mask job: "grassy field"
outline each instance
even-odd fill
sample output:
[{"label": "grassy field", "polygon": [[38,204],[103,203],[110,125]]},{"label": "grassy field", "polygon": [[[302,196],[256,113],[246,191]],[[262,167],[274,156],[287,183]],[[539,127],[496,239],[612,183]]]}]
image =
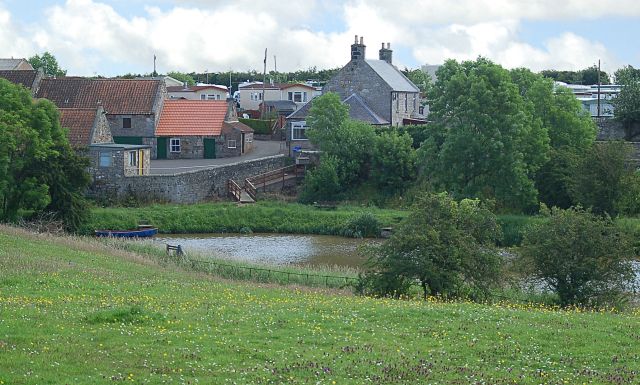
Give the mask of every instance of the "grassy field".
[{"label": "grassy field", "polygon": [[92,234],[94,229],[125,229],[134,228],[140,223],[148,223],[157,226],[160,232],[167,233],[237,233],[248,229],[254,232],[273,233],[291,233],[341,235],[350,219],[367,212],[374,214],[383,226],[393,226],[406,216],[406,211],[348,206],[341,206],[333,210],[319,209],[312,206],[290,203],[262,201],[255,204],[240,206],[234,203],[206,203],[190,205],[181,205],[161,204],[135,208],[96,208],[92,210],[91,219],[80,232],[84,234]]},{"label": "grassy field", "polygon": [[0,226],[0,384],[111,384],[116,383],[163,384],[403,384],[426,383],[434,384],[471,383],[502,384],[631,384],[640,382],[640,314],[587,313],[509,304],[487,306],[477,304],[382,300],[355,297],[343,292],[217,280],[205,275],[158,264],[152,258],[110,248],[93,240],[35,235]]}]

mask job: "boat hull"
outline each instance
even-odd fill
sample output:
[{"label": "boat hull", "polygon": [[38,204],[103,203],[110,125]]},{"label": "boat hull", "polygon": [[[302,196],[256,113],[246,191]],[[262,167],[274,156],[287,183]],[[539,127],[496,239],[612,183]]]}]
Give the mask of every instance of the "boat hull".
[{"label": "boat hull", "polygon": [[95,235],[99,237],[105,237],[128,238],[147,237],[151,237],[158,233],[158,228],[144,228],[146,229],[132,230],[119,231],[113,230],[95,230]]}]

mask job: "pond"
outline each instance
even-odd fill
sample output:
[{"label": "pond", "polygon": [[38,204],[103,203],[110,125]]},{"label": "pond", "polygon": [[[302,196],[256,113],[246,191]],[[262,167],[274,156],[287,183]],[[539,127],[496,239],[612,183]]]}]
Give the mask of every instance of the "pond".
[{"label": "pond", "polygon": [[154,238],[153,243],[164,244],[181,245],[186,252],[195,252],[206,256],[272,265],[289,265],[287,264],[314,266],[337,266],[356,267],[360,266],[365,262],[366,258],[358,252],[358,247],[363,244],[381,241],[377,240],[347,238],[334,236],[314,235],[268,234],[162,234]]}]

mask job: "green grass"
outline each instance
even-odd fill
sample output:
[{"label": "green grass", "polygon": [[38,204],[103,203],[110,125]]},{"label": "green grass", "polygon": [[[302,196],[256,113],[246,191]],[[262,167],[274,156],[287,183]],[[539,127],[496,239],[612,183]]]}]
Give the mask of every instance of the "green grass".
[{"label": "green grass", "polygon": [[288,233],[342,235],[348,222],[363,213],[369,212],[376,216],[383,226],[393,226],[406,216],[406,211],[348,206],[342,206],[332,210],[320,209],[305,205],[288,203],[263,201],[250,205],[239,206],[234,203],[208,203],[189,205],[180,205],[160,204],[135,208],[96,208],[92,210],[90,221],[79,231],[83,234],[90,234],[96,229],[131,229],[143,222],[157,226],[162,233],[237,233],[244,228],[248,228],[254,232],[271,233]]},{"label": "green grass", "polygon": [[173,383],[178,384],[413,384],[417,383],[448,384],[456,383],[519,384],[609,384],[638,383],[640,367],[640,314],[585,313],[578,311],[561,311],[525,305],[496,305],[380,300],[352,296],[343,292],[219,280],[123,250],[115,250],[94,240],[35,235],[0,226],[0,384],[108,384],[124,382],[143,384]]}]

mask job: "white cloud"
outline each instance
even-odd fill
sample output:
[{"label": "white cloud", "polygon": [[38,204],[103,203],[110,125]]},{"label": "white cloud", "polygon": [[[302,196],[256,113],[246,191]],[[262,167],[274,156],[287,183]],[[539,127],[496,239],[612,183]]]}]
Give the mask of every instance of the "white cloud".
[{"label": "white cloud", "polygon": [[[70,74],[90,75],[96,72],[107,75],[125,72],[151,72],[154,53],[158,58],[158,71],[163,72],[172,70],[191,71],[261,70],[265,46],[269,48],[268,69],[273,69],[273,55],[277,56],[278,70],[287,71],[311,67],[326,68],[341,66],[349,60],[349,47],[355,35],[365,36],[369,58],[375,58],[381,42],[391,42],[395,52],[394,62],[402,67],[405,61],[415,66],[425,63],[440,63],[449,58],[464,60],[485,56],[509,68],[523,66],[536,70],[549,68],[566,69],[585,68],[601,57],[611,70],[619,65],[617,58],[599,42],[589,40],[568,31],[535,46],[521,39],[519,29],[523,20],[570,20],[622,16],[640,16],[640,2],[625,0],[461,0],[457,1],[415,0],[410,7],[400,7],[396,0],[307,1],[292,2],[243,0],[165,0],[163,9],[153,6],[146,8],[143,14],[135,17],[119,13],[103,0],[69,0],[43,11],[46,20],[37,26],[21,26],[12,21],[9,12],[0,8],[0,56],[14,55],[25,56],[48,50],[55,54],[63,68],[68,68]],[[331,32],[313,30],[309,25],[332,22],[338,25],[345,24]],[[143,4],[148,0],[127,0]]]}]

